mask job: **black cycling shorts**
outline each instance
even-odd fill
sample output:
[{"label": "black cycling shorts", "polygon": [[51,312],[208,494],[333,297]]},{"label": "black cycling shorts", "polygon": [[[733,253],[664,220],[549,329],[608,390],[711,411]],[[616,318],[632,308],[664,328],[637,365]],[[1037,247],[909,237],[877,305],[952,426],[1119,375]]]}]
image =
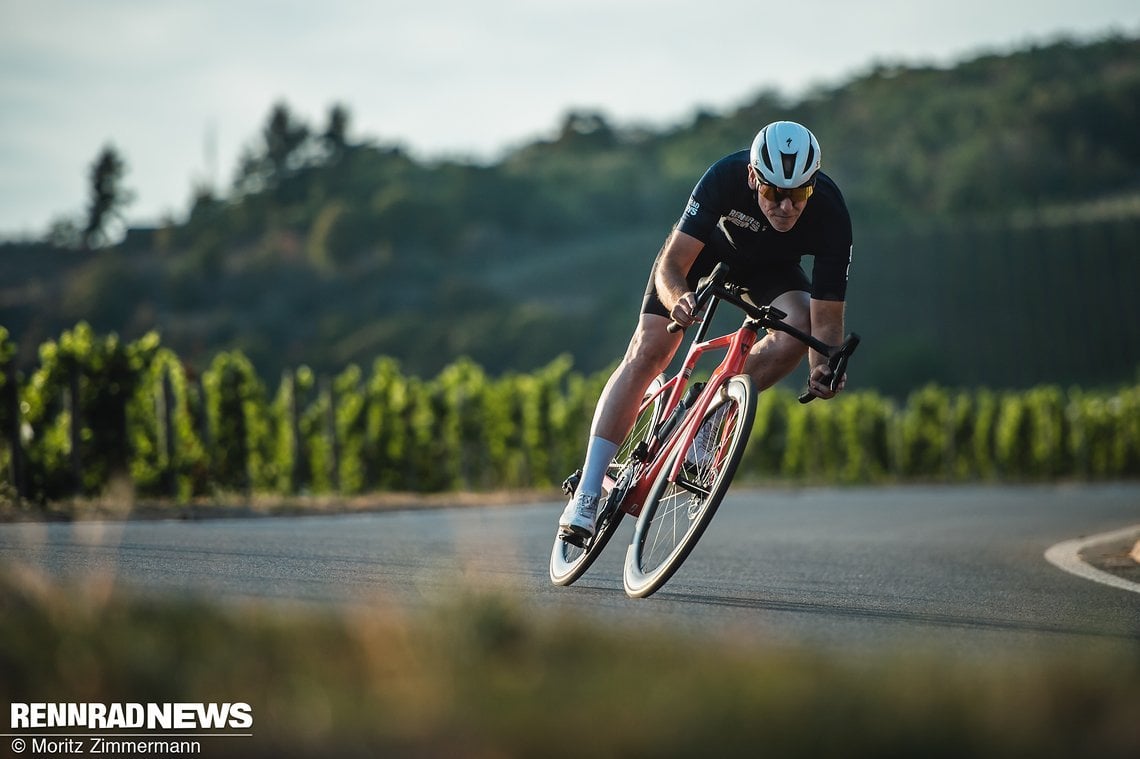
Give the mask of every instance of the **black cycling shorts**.
[{"label": "black cycling shorts", "polygon": [[[766,305],[785,292],[794,291],[811,292],[811,284],[798,261],[758,262],[739,253],[722,235],[714,234],[712,239],[699,254],[686,278],[690,290],[695,291],[699,280],[710,273],[717,263],[724,261],[729,265],[730,281],[748,288],[750,292],[750,300],[758,305]],[[656,260],[645,291],[641,313],[658,315],[668,318],[670,314],[657,296],[655,282]]]}]

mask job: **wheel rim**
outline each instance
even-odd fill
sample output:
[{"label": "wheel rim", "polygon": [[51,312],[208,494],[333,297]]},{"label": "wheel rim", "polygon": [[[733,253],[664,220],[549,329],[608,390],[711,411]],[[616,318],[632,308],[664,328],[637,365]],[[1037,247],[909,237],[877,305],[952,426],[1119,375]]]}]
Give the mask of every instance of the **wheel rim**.
[{"label": "wheel rim", "polygon": [[[620,511],[611,515],[608,521],[599,520],[595,537],[583,548],[568,543],[556,535],[550,561],[550,575],[553,582],[568,584],[583,573],[620,523],[622,515]],[[635,421],[633,429],[620,446],[609,468],[608,475],[615,482],[620,481],[630,463],[630,458],[638,444],[649,439],[661,416],[662,398],[658,397],[656,401],[646,408]],[[646,397],[653,395],[663,386],[663,378],[658,376],[648,388]],[[610,495],[616,495],[619,503],[624,494],[624,488],[619,488],[617,494],[603,493],[604,501],[601,507],[603,512],[608,508]]]},{"label": "wheel rim", "polygon": [[[690,460],[682,466],[677,482],[661,481],[654,487],[658,489],[649,500],[627,561],[626,576],[627,591],[636,595],[647,595],[666,581],[698,539],[720,500],[721,492],[727,487],[741,454],[740,448],[751,422],[749,410],[754,408],[750,393],[741,386],[733,389],[733,383],[725,388],[720,405],[711,408],[703,423],[705,434],[696,438],[688,451],[673,454]],[[710,442],[700,450],[701,437]]]}]

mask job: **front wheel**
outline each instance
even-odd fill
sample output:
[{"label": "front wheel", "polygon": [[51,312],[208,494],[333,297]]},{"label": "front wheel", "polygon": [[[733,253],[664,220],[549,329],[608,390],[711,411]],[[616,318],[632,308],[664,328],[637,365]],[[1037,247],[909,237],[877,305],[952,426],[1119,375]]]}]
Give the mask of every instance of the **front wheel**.
[{"label": "front wheel", "polygon": [[[647,597],[664,585],[683,563],[711,521],[733,477],[744,451],[755,417],[755,389],[749,376],[741,374],[733,377],[718,391],[718,398],[709,406],[694,438],[688,446],[678,446],[651,489],[637,523],[634,536],[627,552],[624,575],[624,586],[628,595],[637,598]],[[685,459],[676,481],[670,481],[668,477],[678,457]]]},{"label": "front wheel", "polygon": [[550,558],[549,573],[553,584],[567,586],[577,580],[590,566],[616,531],[625,513],[621,508],[621,502],[631,483],[639,444],[650,440],[661,418],[664,398],[659,392],[664,385],[664,376],[657,376],[645,392],[641,409],[632,429],[620,446],[607,472],[608,477],[615,485],[599,499],[599,511],[595,535],[581,548],[563,540],[556,534]]}]

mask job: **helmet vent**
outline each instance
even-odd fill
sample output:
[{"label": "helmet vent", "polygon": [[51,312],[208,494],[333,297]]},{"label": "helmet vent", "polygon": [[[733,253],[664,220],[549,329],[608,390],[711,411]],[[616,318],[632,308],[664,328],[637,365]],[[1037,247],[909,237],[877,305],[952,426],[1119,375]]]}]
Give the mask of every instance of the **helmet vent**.
[{"label": "helmet vent", "polygon": [[765,166],[769,172],[774,173],[774,169],[768,149],[767,145],[763,145],[760,151],[761,158]]},{"label": "helmet vent", "polygon": [[783,178],[790,178],[795,176],[795,166],[797,154],[781,153],[783,168]]}]

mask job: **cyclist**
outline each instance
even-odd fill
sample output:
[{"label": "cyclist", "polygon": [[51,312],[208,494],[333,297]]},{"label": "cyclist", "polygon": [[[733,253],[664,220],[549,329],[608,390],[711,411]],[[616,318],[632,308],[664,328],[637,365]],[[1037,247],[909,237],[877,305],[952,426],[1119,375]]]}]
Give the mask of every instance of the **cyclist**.
[{"label": "cyclist", "polygon": [[[575,541],[593,536],[603,478],[620,443],[630,431],[647,386],[670,364],[683,336],[666,331],[671,320],[687,328],[702,317],[696,311],[695,284],[723,260],[736,283],[748,286],[757,305],[769,304],[789,314],[785,321],[833,346],[843,341],[844,305],[852,245],[851,220],[839,188],[821,169],[821,151],[816,137],[802,124],[779,120],[760,129],[749,148],[729,154],[712,165],[696,185],[686,207],[655,260],[644,297],[640,318],[624,357],[598,399],[579,485],[559,520],[560,533]],[[793,371],[808,350],[800,341],[774,331],[755,344],[746,366],[758,390],[766,389]],[[833,397],[826,357],[812,350],[809,357],[809,392],[823,399]],[[814,256],[813,273],[810,283],[800,264],[801,255]]]}]

